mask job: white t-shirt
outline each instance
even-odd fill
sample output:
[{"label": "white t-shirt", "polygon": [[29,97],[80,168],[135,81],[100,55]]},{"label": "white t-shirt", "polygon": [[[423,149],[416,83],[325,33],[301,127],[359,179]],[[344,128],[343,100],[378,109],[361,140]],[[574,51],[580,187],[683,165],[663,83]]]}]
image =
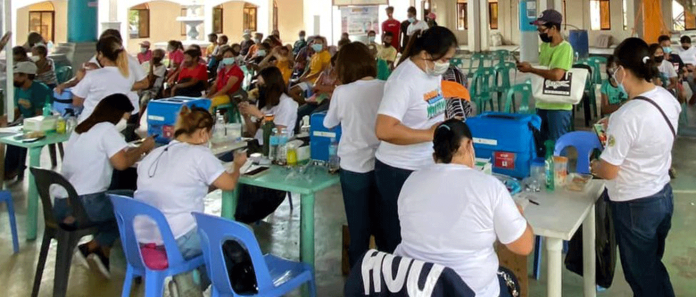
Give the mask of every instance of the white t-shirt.
[{"label": "white t-shirt", "polygon": [[680,50],[679,55],[685,65],[686,64],[696,65],[696,47],[691,47],[687,50],[682,49],[680,46]]},{"label": "white t-shirt", "polygon": [[135,82],[132,75],[128,77],[123,76],[117,67],[106,67],[88,71],[83,79],[72,89],[72,93],[76,96],[84,98],[83,110],[78,119],[79,124],[90,116],[100,101],[109,95],[118,94],[128,94]]},{"label": "white t-shirt", "polygon": [[658,70],[664,75],[669,78],[674,78],[678,76],[673,64],[667,60],[663,60],[663,62],[658,66]]},{"label": "white t-shirt", "polygon": [[[614,201],[627,201],[647,197],[658,193],[670,180],[668,172],[670,168],[672,159],[671,152],[674,141],[673,135],[666,121],[658,109],[648,102],[637,100],[630,100],[617,111],[611,115],[607,131],[608,138],[607,145],[601,156],[602,160],[619,167],[618,175],[614,180],[606,182],[610,198]],[[657,87],[653,90],[640,95],[649,98],[656,102],[663,110],[671,122],[675,130],[678,130],[678,125],[681,106],[671,93],[661,87]]]},{"label": "white t-shirt", "polygon": [[[292,134],[295,128],[297,120],[297,115],[299,104],[286,94],[282,94],[278,105],[272,107],[264,106],[260,111],[264,114],[274,114],[274,121],[273,121],[276,126],[285,126],[287,130]],[[259,142],[259,144],[263,144],[263,130],[259,128],[256,133],[255,137]]]},{"label": "white t-shirt", "polygon": [[520,213],[505,186],[494,177],[472,169],[464,165],[450,164],[434,164],[413,173],[405,182],[398,200],[398,211],[401,228],[402,241],[393,254],[443,265],[452,268],[478,296],[499,296],[499,282],[496,274],[499,264],[494,248],[494,243],[497,239],[504,244],[509,244],[519,239],[524,234],[528,223]]},{"label": "white t-shirt", "polygon": [[[377,114],[385,115],[397,119],[404,125],[412,129],[428,129],[437,123],[444,121],[446,103],[441,88],[441,76],[432,76],[427,74],[415,65],[411,60],[407,59],[391,74],[385,85],[384,96]],[[410,170],[417,170],[434,162],[432,156],[433,150],[431,142],[408,145],[397,145],[382,141],[376,153],[376,158],[389,166]]]},{"label": "white t-shirt", "polygon": [[[135,199],[145,202],[161,210],[169,224],[175,239],[180,237],[197,227],[191,212],[204,212],[204,199],[208,192],[209,186],[226,171],[220,160],[215,157],[208,147],[200,145],[192,145],[174,140],[167,145],[154,150],[140,162],[137,170],[138,174],[137,189],[135,193]],[[135,225],[136,233],[139,241],[145,243],[153,242],[160,243],[161,239],[157,228],[149,219],[144,220],[136,220]]]},{"label": "white t-shirt", "polygon": [[[133,79],[134,83],[142,80],[147,78],[147,72],[139,62],[136,57],[134,57],[127,53],[128,62],[129,66],[129,76]],[[137,114],[139,111],[139,97],[136,91],[131,91],[129,89],[128,93],[123,93],[128,96],[135,108],[132,114]],[[99,65],[95,55],[89,62],[94,64]]]},{"label": "white t-shirt", "polygon": [[65,149],[65,154],[62,167],[62,174],[74,187],[78,195],[85,195],[103,192],[107,190],[111,182],[113,167],[110,162],[110,158],[128,146],[120,133],[111,122],[103,122],[93,126],[89,131],[81,134],[73,133],[67,143]]},{"label": "white t-shirt", "polygon": [[429,29],[428,23],[422,20],[418,20],[415,22],[410,24],[407,28],[407,34],[408,36],[412,36],[417,30],[425,30]]},{"label": "white t-shirt", "polygon": [[378,111],[383,95],[385,82],[375,79],[370,81],[359,80],[350,84],[338,86],[333,93],[330,106],[324,121],[324,126],[331,128],[341,124],[342,133],[338,149],[338,154],[341,168],[350,171],[360,173],[366,173],[374,170],[375,153],[380,143],[375,134],[375,125]]}]

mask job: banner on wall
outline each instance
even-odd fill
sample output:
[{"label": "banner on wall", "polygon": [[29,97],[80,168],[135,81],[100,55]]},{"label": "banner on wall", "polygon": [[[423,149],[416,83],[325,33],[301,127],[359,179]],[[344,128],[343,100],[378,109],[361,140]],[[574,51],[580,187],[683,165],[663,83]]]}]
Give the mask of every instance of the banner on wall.
[{"label": "banner on wall", "polygon": [[364,6],[362,7],[347,7],[341,8],[342,32],[346,32],[350,35],[366,35],[370,30],[374,30],[375,32],[379,32],[379,6]]}]

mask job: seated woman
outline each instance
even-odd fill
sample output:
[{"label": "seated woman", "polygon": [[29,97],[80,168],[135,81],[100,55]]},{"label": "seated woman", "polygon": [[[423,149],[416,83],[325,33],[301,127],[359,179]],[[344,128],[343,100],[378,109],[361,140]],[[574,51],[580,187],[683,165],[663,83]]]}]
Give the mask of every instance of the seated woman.
[{"label": "seated woman", "polygon": [[293,129],[297,121],[298,104],[286,93],[287,89],[280,71],[277,67],[271,67],[261,70],[257,83],[259,91],[259,97],[255,105],[244,102],[240,103],[238,107],[245,120],[246,125],[246,129],[249,135],[253,135],[258,141],[261,146],[263,143],[263,135],[261,127],[265,116],[269,114],[275,116],[273,121],[277,129]]},{"label": "seated woman", "polygon": [[299,83],[291,88],[289,95],[299,103],[305,103],[305,98],[312,95],[306,92],[313,90],[320,76],[326,69],[330,67],[332,57],[328,50],[326,39],[323,37],[316,37],[311,45],[314,52],[315,52],[310,61],[309,66],[304,73],[299,79]]},{"label": "seated woman", "polygon": [[[184,259],[190,259],[202,254],[195,221],[190,212],[204,212],[204,199],[211,187],[229,191],[234,189],[239,178],[240,169],[246,161],[246,154],[235,154],[233,172],[228,172],[207,146],[211,136],[214,118],[206,109],[182,107],[175,127],[174,140],[167,145],[159,148],[142,160],[138,167],[138,189],[135,193],[135,199],[145,202],[161,210],[165,216]],[[135,221],[135,228],[138,241],[144,244],[151,243],[162,245],[159,229],[151,220],[144,219]],[[180,296],[194,296],[188,292],[199,293],[209,285],[202,268],[201,288],[194,286],[190,273],[175,276],[174,280]]]},{"label": "seated woman", "polygon": [[[315,113],[325,111],[329,109],[329,103],[334,90],[339,83],[335,69],[335,64],[338,54],[331,57],[331,66],[327,68],[321,73],[312,90],[312,95],[304,101],[307,102],[298,108],[298,118],[301,119],[305,116]],[[299,121],[296,126],[296,132],[299,132]]]},{"label": "seated woman", "polygon": [[259,68],[262,69],[275,66],[280,70],[286,85],[288,84],[292,75],[294,64],[294,58],[292,54],[292,49],[290,45],[285,46],[279,46],[275,47],[271,50],[271,54],[266,57],[259,65]]},{"label": "seated woman", "polygon": [[504,283],[497,276],[499,264],[494,248],[494,242],[499,241],[515,254],[528,255],[533,250],[533,231],[522,214],[522,209],[516,206],[505,186],[493,176],[487,175],[474,168],[475,156],[471,132],[466,124],[456,119],[450,119],[439,125],[435,130],[433,143],[435,164],[415,172],[406,180],[398,200],[398,215],[400,220],[402,241],[395,250],[395,255],[410,257],[416,259],[440,264],[453,269],[478,296],[489,297],[510,296]]},{"label": "seated woman", "polygon": [[[124,170],[129,168],[145,154],[154,148],[154,142],[153,138],[148,138],[138,147],[129,149],[121,133],[126,127],[127,120],[134,109],[128,97],[122,94],[114,94],[102,99],[88,118],[76,127],[65,147],[65,153],[61,173],[73,186],[83,202],[87,214],[92,222],[102,222],[114,220],[113,206],[105,194],[111,182],[113,170]],[[118,226],[114,225],[100,226],[92,241],[78,246],[75,258],[84,265],[88,264],[105,277],[110,279],[110,266],[109,261],[110,249],[119,235]],[[68,200],[59,198],[67,198],[67,193],[55,193],[54,211],[57,220],[69,224],[74,222]]]},{"label": "seated woman", "polygon": [[230,96],[237,92],[241,89],[241,85],[244,79],[244,74],[240,67],[235,64],[235,55],[233,49],[227,48],[223,54],[223,58],[220,63],[224,65],[224,67],[218,71],[217,77],[208,92],[208,98],[212,99],[211,110],[212,110],[217,106],[230,103]]},{"label": "seated woman", "polygon": [[178,79],[175,85],[170,89],[169,96],[175,96],[201,97],[203,91],[206,89],[208,76],[206,64],[199,64],[200,51],[193,49],[189,49],[184,54],[184,59],[183,66],[179,72]]}]

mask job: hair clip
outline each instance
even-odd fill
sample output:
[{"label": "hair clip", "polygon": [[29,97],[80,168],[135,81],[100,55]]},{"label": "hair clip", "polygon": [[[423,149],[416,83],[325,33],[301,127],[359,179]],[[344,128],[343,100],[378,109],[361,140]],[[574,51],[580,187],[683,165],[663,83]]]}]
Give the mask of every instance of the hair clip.
[{"label": "hair clip", "polygon": [[450,127],[445,124],[440,125],[437,129],[444,128],[445,128],[450,131],[451,131]]},{"label": "hair clip", "polygon": [[648,56],[644,56],[642,61],[643,61],[644,64],[647,64],[650,59],[650,57]]}]

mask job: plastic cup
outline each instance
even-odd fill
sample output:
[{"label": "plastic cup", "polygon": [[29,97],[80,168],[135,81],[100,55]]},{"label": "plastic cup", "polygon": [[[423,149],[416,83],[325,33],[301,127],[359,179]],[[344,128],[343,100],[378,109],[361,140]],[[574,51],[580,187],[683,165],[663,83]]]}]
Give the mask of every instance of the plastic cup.
[{"label": "plastic cup", "polygon": [[556,187],[562,187],[565,183],[566,178],[567,174],[568,163],[568,159],[567,157],[555,156],[554,159],[554,182]]}]

